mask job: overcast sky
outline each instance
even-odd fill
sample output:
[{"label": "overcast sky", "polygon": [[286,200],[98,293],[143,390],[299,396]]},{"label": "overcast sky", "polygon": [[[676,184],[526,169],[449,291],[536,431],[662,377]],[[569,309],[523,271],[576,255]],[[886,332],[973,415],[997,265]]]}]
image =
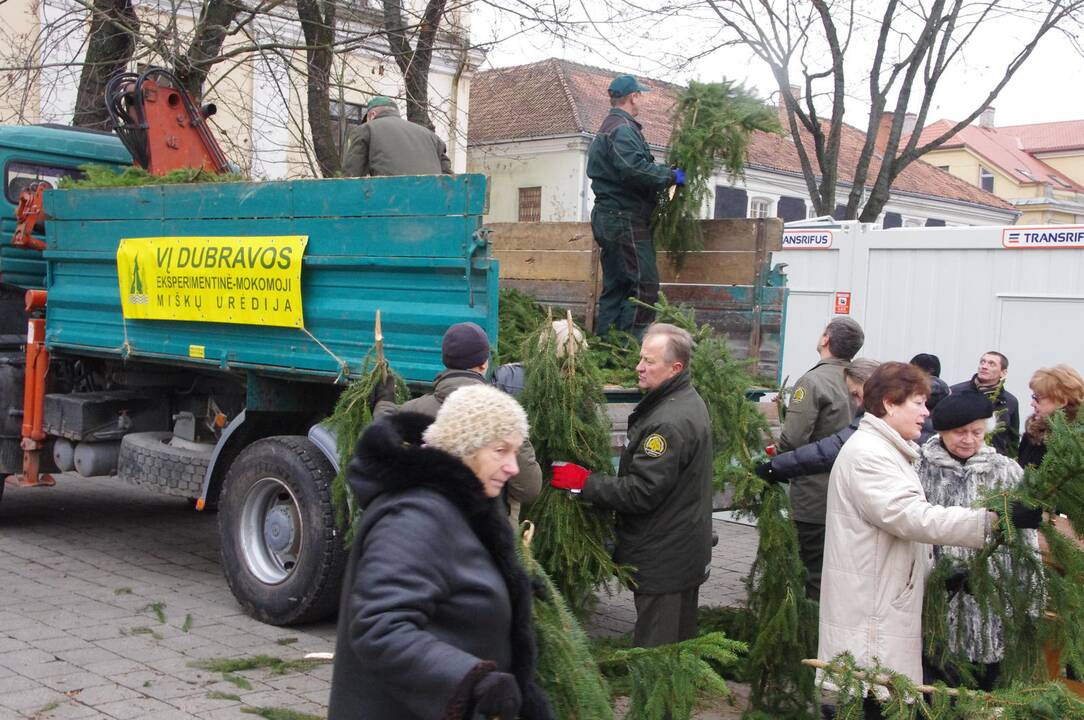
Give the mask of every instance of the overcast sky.
[{"label": "overcast sky", "polygon": [[[564,41],[550,33],[533,30],[507,15],[480,3],[472,20],[472,36],[476,43],[501,38],[489,52],[483,69],[516,65],[555,57],[683,84],[692,78],[707,81],[724,77],[744,81],[766,97],[777,90],[770,72],[748,51],[740,48],[718,51],[679,70],[672,70],[673,58],[692,55],[711,43],[707,29],[719,25],[709,18],[671,19],[663,23],[633,24],[632,30],[608,30],[605,24],[577,32]],[[1084,73],[1084,60],[1061,33],[1050,33],[995,101],[997,126],[1065,120],[1084,119],[1084,92],[1079,91],[1079,79]],[[973,111],[1000,77],[1000,69],[1023,44],[1009,23],[968,52],[938,88],[928,122],[943,118],[958,119]],[[868,110],[858,95],[847,101],[847,122],[864,127]],[[862,76],[858,53],[848,53],[847,80],[861,87]]]}]

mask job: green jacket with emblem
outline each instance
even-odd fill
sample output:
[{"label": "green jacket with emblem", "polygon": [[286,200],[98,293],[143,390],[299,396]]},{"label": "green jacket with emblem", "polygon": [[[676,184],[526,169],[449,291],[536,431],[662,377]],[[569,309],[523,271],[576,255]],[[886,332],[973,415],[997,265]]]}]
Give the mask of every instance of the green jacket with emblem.
[{"label": "green jacket with emblem", "polygon": [[582,499],[617,512],[617,544],[615,560],[635,566],[636,592],[643,594],[664,594],[681,592],[700,585],[706,579],[711,556],[712,531],[713,457],[710,420],[704,402],[691,385],[687,370],[644,395],[630,417],[626,448],[622,454],[617,476],[591,473],[582,491]]},{"label": "green jacket with emblem", "polygon": [[[789,451],[831,435],[848,426],[853,418],[854,408],[842,371],[850,365],[849,361],[832,357],[820,361],[798,381],[788,407],[778,446],[781,451]],[[792,516],[795,521],[823,525],[825,521],[829,473],[793,477],[790,487],[790,499],[792,507]]]},{"label": "green jacket with emblem", "polygon": [[658,201],[658,194],[674,182],[672,170],[667,166],[656,162],[642,134],[642,126],[626,111],[614,107],[606,117],[590,146],[587,163],[587,176],[591,178],[596,207],[603,210],[629,212],[645,222],[649,219]]}]

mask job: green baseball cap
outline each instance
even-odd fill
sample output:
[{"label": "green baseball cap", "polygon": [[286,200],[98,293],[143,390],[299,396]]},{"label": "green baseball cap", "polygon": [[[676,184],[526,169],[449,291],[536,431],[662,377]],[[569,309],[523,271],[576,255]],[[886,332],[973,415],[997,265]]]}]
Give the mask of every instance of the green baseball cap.
[{"label": "green baseball cap", "polygon": [[363,113],[363,117],[368,114],[368,112],[378,107],[390,107],[397,110],[397,106],[393,100],[385,96],[373,96],[365,107]]},{"label": "green baseball cap", "polygon": [[649,92],[650,89],[640,84],[634,76],[630,75],[623,75],[614,79],[609,86],[608,91],[609,96],[613,98],[621,98],[635,92]]}]

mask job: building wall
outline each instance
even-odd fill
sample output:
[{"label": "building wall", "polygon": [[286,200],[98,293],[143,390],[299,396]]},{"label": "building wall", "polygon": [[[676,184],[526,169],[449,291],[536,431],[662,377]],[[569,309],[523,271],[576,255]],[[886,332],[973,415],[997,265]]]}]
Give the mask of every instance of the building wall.
[{"label": "building wall", "polygon": [[[213,102],[219,110],[210,122],[227,157],[254,178],[279,179],[318,175],[307,119],[304,51],[238,55],[214,66],[206,84],[204,102]],[[81,65],[63,65],[63,60],[82,57],[86,28],[79,20],[86,12],[73,0],[9,0],[0,4],[0,58],[7,54],[7,65],[39,64],[51,67],[0,76],[0,123],[71,122]],[[465,171],[470,82],[480,56],[476,53],[439,53],[434,53],[429,80],[430,113],[438,134],[446,141],[455,171]],[[332,99],[362,105],[374,94],[403,96],[403,81],[396,64],[375,44],[336,59],[332,80],[344,88],[338,97],[333,89]],[[225,52],[251,42],[283,41],[304,45],[300,27],[289,11],[277,17],[261,16],[247,26],[251,39],[241,34],[227,38]],[[194,29],[195,16],[157,11],[152,0],[137,7],[144,29],[175,22],[178,37],[184,38]],[[29,47],[54,22],[58,29],[46,34],[42,52],[26,61],[14,62],[20,47]],[[466,28],[468,15],[457,11],[452,19],[456,27]],[[138,63],[164,64],[152,57],[139,57]]]},{"label": "building wall", "polygon": [[589,219],[589,212],[593,199],[590,195],[585,163],[588,141],[583,138],[561,138],[528,142],[472,147],[468,149],[467,171],[488,175],[489,202],[485,222],[516,222],[519,218],[519,188],[541,187],[541,221],[584,221]]}]

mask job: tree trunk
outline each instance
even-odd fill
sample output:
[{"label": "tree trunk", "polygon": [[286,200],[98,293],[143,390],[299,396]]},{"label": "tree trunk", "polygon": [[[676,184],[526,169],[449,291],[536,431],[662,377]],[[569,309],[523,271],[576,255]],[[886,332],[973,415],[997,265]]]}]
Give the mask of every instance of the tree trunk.
[{"label": "tree trunk", "polygon": [[176,59],[175,66],[175,73],[194,102],[200,104],[203,94],[203,87],[210,69],[221,51],[228,28],[232,25],[240,9],[239,5],[232,0],[206,0],[202,8],[192,41],[187,53]]},{"label": "tree trunk", "polygon": [[105,86],[114,75],[124,72],[132,56],[139,27],[139,21],[130,0],[94,0],[86,53],[78,88],[72,124],[79,127],[108,130],[110,126],[104,99]]},{"label": "tree trunk", "polygon": [[383,0],[384,25],[393,56],[403,76],[406,99],[406,116],[408,120],[432,129],[434,126],[429,115],[428,90],[428,77],[436,35],[448,0],[428,0],[418,30],[415,48],[411,48],[402,11],[402,0]]},{"label": "tree trunk", "polygon": [[335,141],[336,134],[332,125],[330,109],[330,75],[333,59],[335,11],[336,6],[334,0],[327,2],[320,0],[297,0],[298,13],[306,41],[307,77],[307,110],[314,151],[321,174],[325,177],[332,177],[341,171],[341,155]]}]

